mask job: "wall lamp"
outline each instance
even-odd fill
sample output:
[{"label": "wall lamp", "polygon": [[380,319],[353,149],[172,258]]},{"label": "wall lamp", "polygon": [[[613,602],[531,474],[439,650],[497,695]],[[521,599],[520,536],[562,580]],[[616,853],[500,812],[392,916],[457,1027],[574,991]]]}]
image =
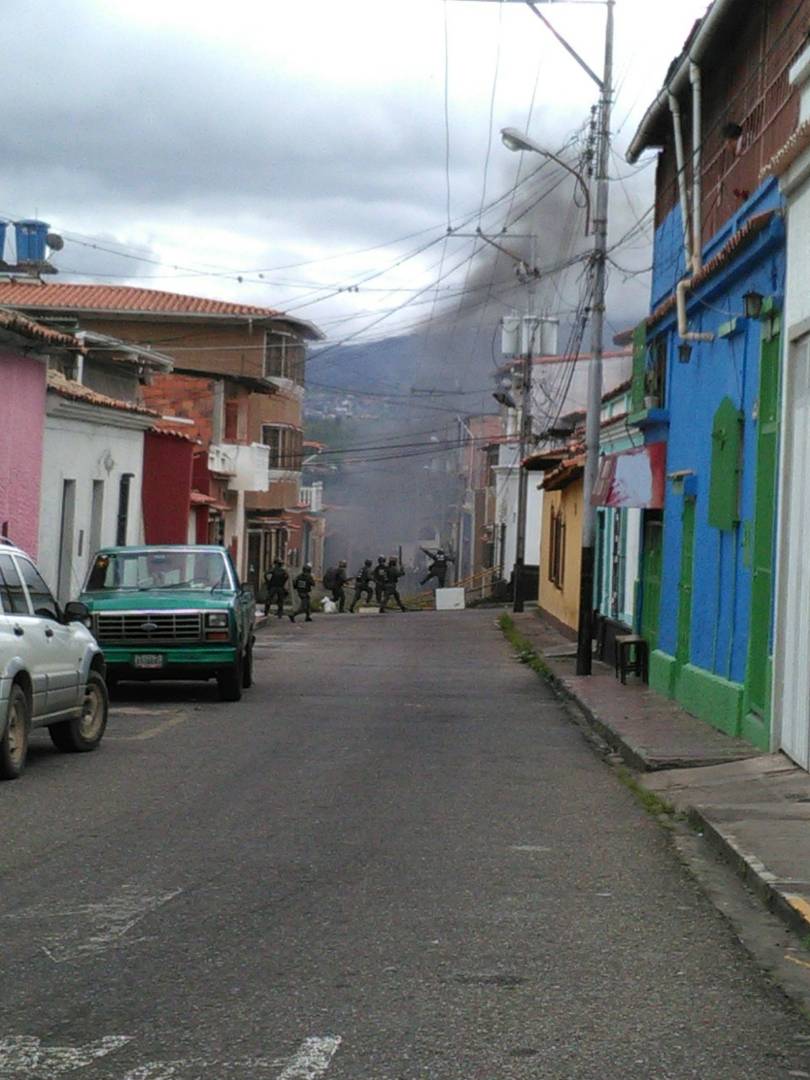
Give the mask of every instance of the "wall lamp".
[{"label": "wall lamp", "polygon": [[687,364],[691,361],[692,345],[687,342],[681,342],[678,346],[678,359],[679,363]]},{"label": "wall lamp", "polygon": [[759,319],[762,313],[763,299],[763,295],[754,291],[749,291],[743,295],[744,314],[746,318],[755,319]]}]

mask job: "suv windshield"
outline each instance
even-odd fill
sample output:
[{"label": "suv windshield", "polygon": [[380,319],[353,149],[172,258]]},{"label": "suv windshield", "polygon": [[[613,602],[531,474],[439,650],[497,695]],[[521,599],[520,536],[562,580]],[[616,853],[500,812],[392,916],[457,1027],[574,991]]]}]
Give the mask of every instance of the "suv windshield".
[{"label": "suv windshield", "polygon": [[180,590],[200,590],[231,589],[232,585],[225,556],[220,552],[157,548],[146,550],[99,553],[88,576],[86,591],[97,591],[125,589],[142,590],[169,589]]}]

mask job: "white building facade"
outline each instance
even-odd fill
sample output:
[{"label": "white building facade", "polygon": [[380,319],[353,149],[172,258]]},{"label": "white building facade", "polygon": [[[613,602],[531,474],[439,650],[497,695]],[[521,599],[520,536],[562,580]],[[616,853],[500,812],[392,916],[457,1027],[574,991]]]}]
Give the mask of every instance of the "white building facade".
[{"label": "white building facade", "polygon": [[808,530],[807,489],[810,472],[810,292],[807,287],[810,280],[810,51],[808,47],[791,70],[790,78],[801,94],[799,126],[781,153],[787,159],[781,169],[780,185],[787,202],[787,266],[783,330],[782,407],[777,575],[772,712],[772,748],[781,749],[806,770],[810,767],[810,576],[807,571],[807,534]]},{"label": "white building facade", "polygon": [[111,399],[50,373],[46,408],[39,527],[39,568],[61,604],[77,597],[82,588],[92,559],[98,548],[119,543],[136,544],[143,541],[142,490],[144,432],[155,422],[155,415],[139,406]]}]

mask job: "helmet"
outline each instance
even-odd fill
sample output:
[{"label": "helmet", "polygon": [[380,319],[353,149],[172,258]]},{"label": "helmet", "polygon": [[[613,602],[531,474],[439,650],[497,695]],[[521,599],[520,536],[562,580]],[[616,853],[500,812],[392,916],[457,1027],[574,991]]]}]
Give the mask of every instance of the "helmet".
[{"label": "helmet", "polygon": [[364,566],[368,567],[373,565],[371,559],[366,559],[364,562]]},{"label": "helmet", "polygon": [[379,555],[378,558],[378,563],[385,563],[387,558],[383,555]]},{"label": "helmet", "polygon": [[340,560],[338,565],[342,567],[344,567],[347,565],[347,561],[344,559],[345,560]]},{"label": "helmet", "polygon": [[437,556],[444,556],[445,554],[444,550],[440,548],[436,551]]},{"label": "helmet", "polygon": [[302,570],[305,571],[312,571],[312,565],[309,563],[307,563],[303,565]]}]

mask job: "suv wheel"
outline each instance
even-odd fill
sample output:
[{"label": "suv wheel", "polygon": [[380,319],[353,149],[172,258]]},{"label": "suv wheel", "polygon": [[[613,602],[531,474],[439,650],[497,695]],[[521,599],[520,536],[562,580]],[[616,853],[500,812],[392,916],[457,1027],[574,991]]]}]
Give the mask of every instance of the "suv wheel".
[{"label": "suv wheel", "polygon": [[217,680],[221,699],[225,701],[236,701],[241,700],[244,683],[244,655],[241,651],[231,667],[217,674]]},{"label": "suv wheel", "polygon": [[95,749],[100,743],[106,728],[108,713],[108,695],[105,682],[99,673],[91,670],[85,689],[85,695],[80,716],[74,719],[60,722],[49,726],[49,731],[52,742],[60,750],[66,752],[87,752]]},{"label": "suv wheel", "polygon": [[28,700],[22,688],[16,684],[12,686],[9,700],[7,724],[0,745],[0,779],[9,780],[18,778],[24,769],[27,754],[30,713]]}]

